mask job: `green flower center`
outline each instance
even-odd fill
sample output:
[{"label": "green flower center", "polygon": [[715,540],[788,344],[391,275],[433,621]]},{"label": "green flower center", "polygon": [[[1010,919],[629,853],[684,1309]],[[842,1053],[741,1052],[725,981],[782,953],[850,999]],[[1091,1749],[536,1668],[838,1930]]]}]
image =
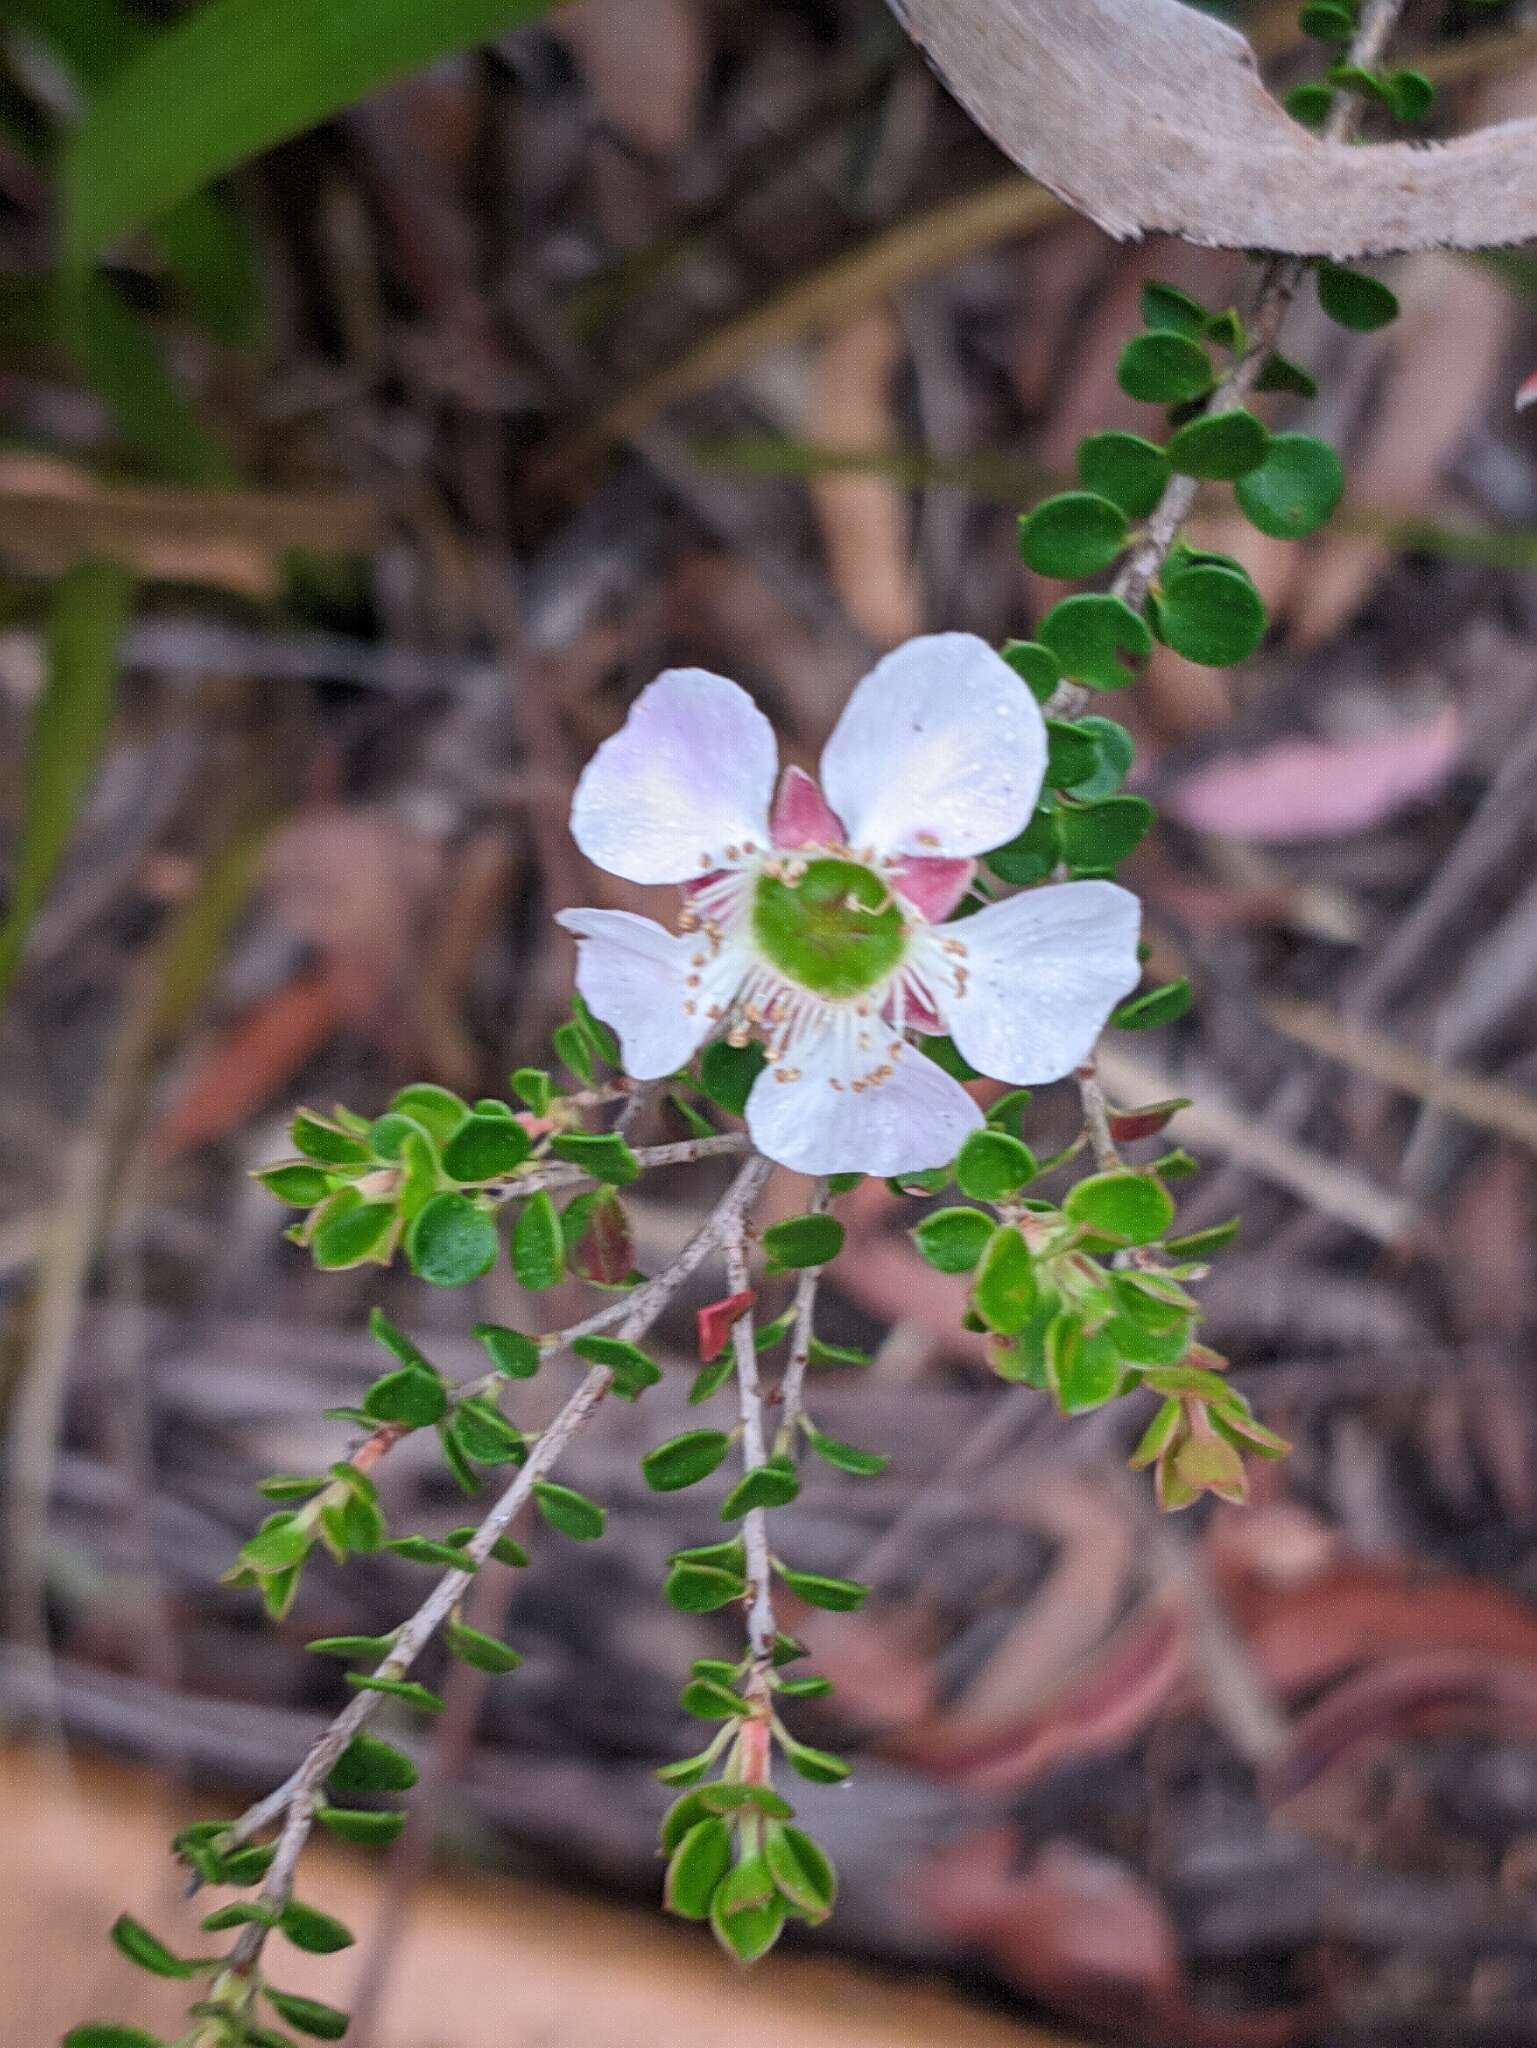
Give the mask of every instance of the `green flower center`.
[{"label": "green flower center", "polygon": [[789,979],[815,995],[834,1000],[857,996],[882,983],[900,963],[906,946],[906,925],[887,885],[878,874],[854,862],[831,858],[812,859],[793,883],[765,873],[757,882],[752,913],[754,937],[764,957]]}]

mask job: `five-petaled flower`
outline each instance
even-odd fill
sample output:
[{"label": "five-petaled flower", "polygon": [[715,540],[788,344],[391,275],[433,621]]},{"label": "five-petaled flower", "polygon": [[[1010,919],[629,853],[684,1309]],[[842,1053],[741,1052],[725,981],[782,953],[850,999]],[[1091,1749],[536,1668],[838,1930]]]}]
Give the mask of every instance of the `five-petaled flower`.
[{"label": "five-petaled flower", "polygon": [[1086,1059],[1111,1010],[1139,981],[1137,899],[1109,880],[1086,879],[1027,890],[945,924],[972,885],[976,857],[1016,837],[1032,815],[1045,774],[1046,736],[1042,712],[1018,676],[978,637],[950,633],[916,639],[886,656],[855,690],[821,756],[821,785],[793,766],[778,784],[777,744],[768,720],[736,683],[699,669],[668,670],[639,695],[623,728],[600,747],[578,783],[570,820],[577,845],[599,866],[634,883],[683,886],[679,933],[626,911],[565,911],[559,921],[580,939],[577,984],[593,1011],[619,1034],[628,1073],[642,1080],[673,1074],[712,1036],[760,1039],[768,1054],[745,1108],[750,1137],[765,1155],[808,1175],[855,1171],[891,1176],[948,1164],[983,1115],[962,1086],[913,1044],[911,1034],[946,1034],[979,1072],[1014,1085],[1058,1080]]}]

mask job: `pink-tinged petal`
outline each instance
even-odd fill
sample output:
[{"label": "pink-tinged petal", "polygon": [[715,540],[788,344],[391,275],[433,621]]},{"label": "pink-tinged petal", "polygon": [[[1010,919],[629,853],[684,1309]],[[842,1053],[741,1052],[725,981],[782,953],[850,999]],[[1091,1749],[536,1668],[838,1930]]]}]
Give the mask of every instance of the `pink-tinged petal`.
[{"label": "pink-tinged petal", "polygon": [[969,859],[926,859],[908,858],[897,863],[887,874],[891,885],[929,923],[938,924],[948,917],[967,892],[975,873],[975,862]]},{"label": "pink-tinged petal", "polygon": [[983,1113],[954,1079],[878,1020],[871,1020],[870,1045],[861,1047],[852,1028],[840,1020],[797,1046],[786,1063],[765,1067],[754,1084],[745,1112],[749,1132],[760,1152],[793,1170],[812,1175],[857,1171],[887,1177],[949,1164],[968,1135],[984,1123]]},{"label": "pink-tinged petal", "polygon": [[612,1027],[620,1039],[626,1071],[637,1080],[655,1079],[681,1069],[715,1026],[709,1008],[724,1009],[740,980],[740,965],[722,955],[705,967],[697,938],[672,935],[653,921],[627,912],[581,909],[558,913],[557,922],[578,937],[577,987],[597,1017]]},{"label": "pink-tinged petal", "polygon": [[885,657],[856,688],[821,756],[821,781],[828,800],[845,824],[850,845],[880,854],[954,858],[980,854],[1015,837],[1031,817],[1047,762],[1043,714],[1021,679],[984,641],[972,635],[953,633],[916,638]]},{"label": "pink-tinged petal", "polygon": [[928,979],[958,1050],[978,1071],[1011,1084],[1041,1084],[1064,1077],[1088,1057],[1113,1008],[1139,983],[1140,904],[1128,891],[1106,880],[1084,880],[1029,891],[994,904],[930,939],[936,965]]},{"label": "pink-tinged petal", "polygon": [[600,746],[580,778],[573,800],[570,827],[580,849],[597,865],[634,883],[679,883],[738,861],[744,848],[768,844],[768,811],[777,769],[777,749],[772,727],[744,690],[727,679],[697,668],[667,671],[639,694],[622,728]]},{"label": "pink-tinged petal", "polygon": [[792,764],[786,768],[774,804],[770,822],[771,837],[775,847],[790,850],[821,846],[836,846],[844,843],[844,829],[841,821],[827,803],[815,780],[803,770]]}]

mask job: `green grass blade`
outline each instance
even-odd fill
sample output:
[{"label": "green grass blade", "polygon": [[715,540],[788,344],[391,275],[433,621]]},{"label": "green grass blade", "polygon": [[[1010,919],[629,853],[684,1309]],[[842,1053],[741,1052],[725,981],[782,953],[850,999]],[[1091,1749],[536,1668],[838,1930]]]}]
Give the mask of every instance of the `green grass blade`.
[{"label": "green grass blade", "polygon": [[60,860],[105,742],[112,718],[119,643],[128,619],[133,587],[131,576],[115,565],[89,561],[68,572],[55,586],[48,638],[48,661],[44,686],[31,720],[24,778],[25,802],[11,883],[9,907],[0,927],[0,1002],[7,994],[28,932]]},{"label": "green grass blade", "polygon": [[492,38],[542,15],[551,0],[206,0],[108,81],[65,149],[62,167],[65,261],[81,269],[122,234],[159,220],[176,204],[238,164],[323,120],[374,90],[463,47]]}]

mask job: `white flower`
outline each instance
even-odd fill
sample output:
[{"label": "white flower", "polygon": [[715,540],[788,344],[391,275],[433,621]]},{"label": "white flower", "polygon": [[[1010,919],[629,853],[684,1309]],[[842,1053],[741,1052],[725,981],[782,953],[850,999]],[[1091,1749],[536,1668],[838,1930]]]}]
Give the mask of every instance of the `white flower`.
[{"label": "white flower", "polygon": [[1139,904],[1112,882],[1087,880],[1030,890],[944,925],[972,881],[975,857],[1017,836],[1033,813],[1047,760],[1044,720],[1034,698],[1007,664],[978,637],[949,634],[915,639],[889,655],[856,688],[821,757],[821,786],[791,767],[776,792],[777,749],[770,723],[736,683],[699,669],[666,671],[638,697],[623,728],[601,746],[578,783],[570,820],[577,845],[601,868],[635,883],[683,886],[679,934],[634,914],[590,909],[563,913],[559,921],[580,939],[577,984],[593,1011],[618,1033],[629,1074],[641,1080],[675,1073],[709,1037],[760,1038],[769,1056],[746,1105],[747,1127],[762,1153],[808,1175],[855,1171],[887,1176],[948,1164],[983,1116],[963,1088],[909,1041],[908,1033],[946,1033],[978,1071],[1014,1085],[1062,1078],[1087,1057],[1113,1006],[1138,983]]}]

